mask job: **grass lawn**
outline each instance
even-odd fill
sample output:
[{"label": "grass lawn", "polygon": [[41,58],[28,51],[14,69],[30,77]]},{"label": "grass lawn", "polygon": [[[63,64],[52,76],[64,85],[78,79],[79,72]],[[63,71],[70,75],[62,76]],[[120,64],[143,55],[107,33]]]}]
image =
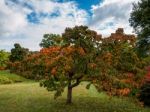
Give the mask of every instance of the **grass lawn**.
[{"label": "grass lawn", "polygon": [[49,92],[44,88],[38,86],[40,85],[36,82],[32,82],[28,83],[18,83],[14,84],[0,85],[0,112],[150,112],[150,108],[142,108],[135,104],[131,101],[126,99],[116,98],[114,97],[110,98],[106,95],[102,93],[101,94],[97,93],[93,86],[90,90],[86,90],[85,88],[85,84],[82,84],[76,88],[73,89],[73,104],[71,105],[67,105],[65,104],[66,100],[66,92],[60,97],[56,100],[53,99],[53,92]]}]

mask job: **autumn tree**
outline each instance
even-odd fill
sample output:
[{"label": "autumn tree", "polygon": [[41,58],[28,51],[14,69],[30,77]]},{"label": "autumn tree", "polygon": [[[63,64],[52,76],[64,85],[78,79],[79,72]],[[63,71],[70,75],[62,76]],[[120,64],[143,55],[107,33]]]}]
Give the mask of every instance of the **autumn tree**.
[{"label": "autumn tree", "polygon": [[123,29],[119,29],[113,34],[109,37],[104,39],[94,31],[89,29],[87,26],[76,26],[72,28],[66,28],[65,31],[62,35],[63,45],[57,45],[51,46],[47,48],[43,48],[38,52],[27,57],[20,63],[16,63],[17,69],[18,70],[24,73],[29,73],[39,77],[42,79],[40,85],[44,87],[49,91],[55,91],[55,98],[61,95],[65,88],[67,87],[67,104],[72,103],[72,89],[77,86],[83,81],[87,81],[88,83],[87,87],[88,89],[92,83],[99,91],[106,91],[111,95],[129,95],[132,91],[133,88],[138,88],[140,83],[140,77],[142,77],[142,73],[143,65],[142,61],[139,59],[134,50],[135,44],[135,39],[133,35],[128,35],[124,34]]},{"label": "autumn tree", "polygon": [[138,36],[138,39],[137,46],[140,56],[145,56],[149,54],[150,52],[150,1],[148,0],[142,0],[138,1],[138,3],[134,3],[133,5],[133,9],[131,13],[131,16],[129,20],[130,24],[134,29]]},{"label": "autumn tree", "polygon": [[[131,94],[135,95],[134,91],[138,89],[141,85],[140,85],[142,81],[142,77],[144,76],[143,67],[144,69],[144,63],[137,55],[135,49],[135,45],[136,39],[135,41],[135,36],[131,35],[124,34],[123,29],[120,29],[120,28],[115,32],[117,33],[112,33],[110,37],[106,38],[103,39],[100,48],[101,48],[100,52],[101,52],[97,58],[97,65],[98,65],[100,70],[99,73],[99,77],[97,77],[95,78],[95,82],[93,83],[97,88],[99,90],[103,90],[112,95],[121,95],[125,96]],[[101,84],[96,84],[99,83]]]},{"label": "autumn tree", "polygon": [[[126,35],[118,29],[116,33],[112,36],[106,39],[102,39],[96,32],[89,29],[85,26],[77,26],[73,28],[66,28],[65,33],[62,34],[63,41],[66,43],[64,46],[58,47],[51,47],[46,49],[42,49],[40,53],[44,54],[45,62],[47,62],[45,69],[47,75],[44,75],[45,78],[40,85],[45,87],[51,91],[56,91],[55,97],[60,96],[66,86],[68,87],[67,102],[69,105],[72,101],[72,89],[77,86],[83,81],[88,81],[89,83],[87,86],[88,89],[92,83],[99,91],[106,91],[112,95],[129,95],[132,91],[133,88],[138,88],[141,80],[142,74],[143,65],[141,60],[139,59],[134,50],[135,42],[135,37],[132,35]],[[44,65],[41,60],[42,65]]]},{"label": "autumn tree", "polygon": [[[96,32],[89,29],[85,26],[77,26],[73,28],[66,28],[65,33],[62,34],[62,37],[64,41],[66,44],[60,48],[55,51],[57,49],[52,47],[51,46],[50,50],[55,50],[51,54],[52,57],[51,57],[47,66],[49,66],[48,69],[48,71],[52,71],[48,74],[47,73],[47,78],[40,84],[45,87],[49,90],[56,90],[56,92],[55,97],[60,96],[66,86],[67,86],[68,90],[67,98],[67,102],[68,104],[72,103],[72,89],[80,84],[80,82],[84,80],[92,75],[96,75],[94,70],[96,70],[96,65],[94,61],[96,54],[96,47],[95,47],[98,41],[100,41],[101,37],[99,34],[98,36]],[[43,49],[43,51],[45,50],[47,49]]]}]

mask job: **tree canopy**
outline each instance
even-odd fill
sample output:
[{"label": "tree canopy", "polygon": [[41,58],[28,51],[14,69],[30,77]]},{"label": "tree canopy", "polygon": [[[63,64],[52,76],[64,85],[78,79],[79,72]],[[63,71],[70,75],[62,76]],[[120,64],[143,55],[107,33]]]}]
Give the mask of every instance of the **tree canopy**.
[{"label": "tree canopy", "polygon": [[[87,87],[88,89],[92,83],[96,87],[98,91],[105,91],[111,95],[125,95],[134,94],[135,89],[139,88],[142,80],[144,63],[137,55],[135,49],[135,36],[129,35],[124,34],[123,29],[117,29],[116,33],[112,33],[110,37],[106,38],[101,38],[101,35],[98,35],[95,31],[91,30],[86,26],[76,26],[72,28],[67,28],[60,38],[64,43],[60,45],[52,45],[47,48],[43,48],[38,52],[29,55],[19,62],[14,62],[12,65],[13,70],[16,70],[16,73],[18,73],[29,78],[35,78],[42,79],[40,85],[44,87],[49,91],[56,91],[55,98],[61,95],[66,86],[68,88],[67,103],[72,103],[72,89],[77,86],[83,81],[87,81],[88,83]],[[54,44],[56,40],[54,38],[53,42]]]},{"label": "tree canopy", "polygon": [[138,41],[137,46],[139,53],[142,56],[146,56],[144,55],[150,54],[150,1],[148,0],[141,0],[137,3],[134,3],[133,5],[133,9],[131,13],[131,16],[129,20],[130,24],[134,29],[135,31],[138,35]]},{"label": "tree canopy", "polygon": [[20,44],[16,43],[14,44],[14,48],[11,49],[11,54],[9,58],[10,61],[13,62],[18,61],[22,61],[24,58],[28,53],[28,49],[21,47]]},{"label": "tree canopy", "polygon": [[56,92],[55,97],[60,96],[66,86],[68,87],[68,94],[67,103],[71,103],[72,101],[72,88],[78,86],[82,80],[85,80],[92,75],[94,76],[96,72],[93,72],[93,70],[96,70],[96,65],[94,61],[96,54],[96,45],[97,43],[101,38],[96,32],[88,29],[88,27],[84,26],[77,26],[73,28],[66,28],[65,33],[63,33],[62,38],[64,41],[65,43],[66,44],[60,47],[55,47],[55,46],[45,49],[43,49],[41,50],[42,54],[49,52],[48,58],[47,60],[49,63],[48,62],[46,66],[48,67],[47,69],[49,74],[47,74],[48,79],[44,80],[41,84],[42,86],[47,87],[48,90],[56,90]]},{"label": "tree canopy", "polygon": [[44,34],[43,38],[40,44],[39,45],[44,48],[49,48],[47,47],[60,45],[62,44],[62,40],[60,35],[56,34]]}]

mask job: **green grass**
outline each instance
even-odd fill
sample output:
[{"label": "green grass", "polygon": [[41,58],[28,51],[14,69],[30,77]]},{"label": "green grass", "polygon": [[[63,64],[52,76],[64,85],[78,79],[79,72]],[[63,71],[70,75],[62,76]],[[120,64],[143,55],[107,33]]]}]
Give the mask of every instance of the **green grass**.
[{"label": "green grass", "polygon": [[0,84],[4,84],[15,83],[19,82],[30,81],[22,77],[15,74],[11,73],[8,71],[0,71]]},{"label": "green grass", "polygon": [[103,93],[97,93],[94,87],[91,87],[89,91],[85,89],[85,85],[84,83],[81,85],[73,89],[73,104],[71,105],[67,105],[65,104],[66,100],[66,90],[62,96],[55,100],[54,99],[53,97],[54,93],[52,92],[48,92],[45,88],[39,87],[39,83],[35,83],[31,82],[33,83],[20,83],[5,85],[0,85],[0,112],[150,112],[150,108],[144,108],[140,107],[131,100],[127,99],[123,99],[114,97],[111,98],[106,95]]}]

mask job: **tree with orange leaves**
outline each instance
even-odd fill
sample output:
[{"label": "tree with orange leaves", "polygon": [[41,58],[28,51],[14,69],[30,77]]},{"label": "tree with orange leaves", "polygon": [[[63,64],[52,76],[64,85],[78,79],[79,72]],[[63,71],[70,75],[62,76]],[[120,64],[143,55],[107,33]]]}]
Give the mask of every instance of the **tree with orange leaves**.
[{"label": "tree with orange leaves", "polygon": [[114,95],[121,95],[126,96],[130,94],[135,95],[139,88],[141,86],[142,80],[144,76],[144,67],[145,63],[136,53],[135,46],[136,38],[132,35],[128,35],[124,34],[123,30],[119,28],[116,32],[116,33],[111,34],[111,36],[107,38],[104,38],[100,47],[101,48],[100,52],[102,52],[100,54],[97,58],[97,63],[99,66],[102,72],[98,72],[103,74],[99,76],[101,77],[96,78],[97,82],[101,83],[97,86],[96,86],[98,89],[107,91],[109,94]]},{"label": "tree with orange leaves", "polygon": [[[138,88],[140,81],[136,81],[141,77],[137,74],[142,71],[143,67],[142,61],[139,58],[134,51],[134,44],[135,40],[133,36],[129,36],[122,33],[113,34],[111,37],[103,39],[94,31],[85,26],[78,26],[71,28],[66,28],[65,32],[61,35],[61,40],[64,44],[51,46],[47,48],[43,48],[37,53],[31,55],[27,57],[22,61],[21,66],[23,66],[20,71],[27,72],[31,72],[31,74],[34,74],[42,79],[40,85],[44,87],[49,91],[56,91],[55,98],[61,95],[66,86],[68,91],[67,96],[67,102],[68,104],[72,103],[72,89],[77,86],[83,81],[88,81],[89,83],[87,86],[88,89],[92,83],[98,90],[107,91],[111,95],[121,95],[126,96],[131,93],[133,88]],[[55,39],[52,40],[55,41]]]},{"label": "tree with orange leaves", "polygon": [[[96,72],[95,72],[97,68],[95,60],[95,58],[97,51],[97,47],[95,47],[101,39],[101,35],[98,35],[96,32],[89,29],[85,26],[77,26],[73,28],[66,28],[65,33],[63,33],[62,38],[65,44],[66,45],[61,46],[61,48],[56,50],[52,47],[46,49],[42,49],[41,52],[43,52],[43,51],[47,53],[45,60],[47,60],[45,74],[47,78],[45,79],[41,82],[41,86],[45,87],[49,90],[54,90],[56,91],[55,98],[61,95],[61,94],[64,90],[64,89],[67,85],[68,91],[67,98],[67,102],[68,104],[72,103],[72,89],[80,84],[80,82],[84,80],[88,80],[89,77],[96,74]],[[52,49],[58,53],[55,54],[51,51]],[[49,55],[48,51],[50,51],[51,53]]]}]

